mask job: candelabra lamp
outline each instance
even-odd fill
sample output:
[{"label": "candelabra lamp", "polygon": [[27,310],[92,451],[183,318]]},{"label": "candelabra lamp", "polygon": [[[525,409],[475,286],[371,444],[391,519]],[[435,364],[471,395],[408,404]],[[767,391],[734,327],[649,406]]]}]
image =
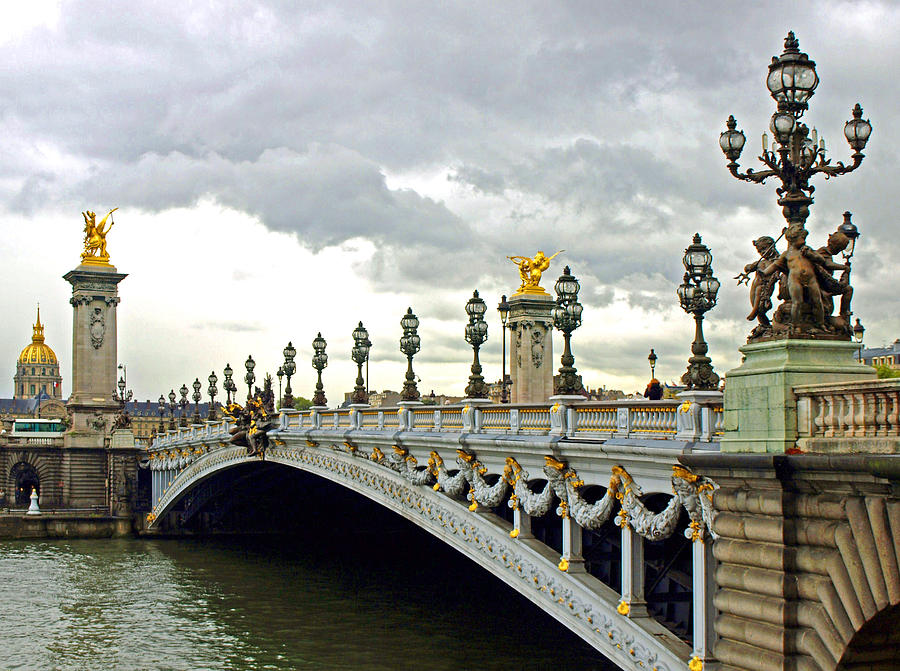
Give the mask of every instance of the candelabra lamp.
[{"label": "candelabra lamp", "polygon": [[351,351],[351,358],[357,364],[358,372],[353,393],[351,399],[351,404],[367,405],[369,400],[366,385],[366,381],[363,377],[362,370],[363,364],[367,363],[371,346],[369,335],[361,320],[352,333],[354,345]]},{"label": "candelabra lamp", "polygon": [[215,398],[218,392],[216,385],[218,378],[214,371],[212,371],[208,378],[209,385],[208,392],[210,399],[209,409],[207,417],[208,421],[215,421],[217,418]]},{"label": "candelabra lamp", "polygon": [[291,381],[291,376],[296,372],[296,365],[294,359],[296,355],[296,350],[293,346],[290,340],[288,344],[283,350],[284,362],[281,368],[287,379],[284,396],[282,400],[282,405],[287,407],[292,408],[294,404],[294,400],[292,396]]},{"label": "candelabra lamp", "polygon": [[165,397],[161,394],[158,400],[158,407],[157,407],[159,416],[158,433],[163,433],[166,429],[165,419],[164,415],[166,408],[166,404]]},{"label": "candelabra lamp", "polygon": [[169,430],[176,430],[175,416],[176,402],[176,394],[173,388],[168,394],[169,402],[170,419],[169,424]]},{"label": "candelabra lamp", "polygon": [[192,418],[192,423],[199,424],[201,420],[199,409],[199,403],[202,397],[200,390],[202,385],[197,377],[192,384],[194,390],[192,397],[195,406]]},{"label": "candelabra lamp", "polygon": [[574,395],[579,394],[582,388],[581,381],[574,366],[574,356],[572,355],[570,341],[572,332],[580,326],[583,307],[577,300],[580,284],[571,273],[569,266],[565,266],[563,273],[556,282],[555,289],[557,295],[556,304],[551,313],[556,328],[563,333],[564,341],[564,351],[561,357],[561,366],[559,370],[559,379],[556,389],[556,395]]},{"label": "candelabra lamp", "polygon": [[312,401],[313,406],[326,407],[327,402],[322,381],[322,370],[327,367],[328,359],[326,352],[326,341],[319,332],[312,342],[313,351],[312,362],[312,366],[317,372],[317,381]]},{"label": "candelabra lamp", "polygon": [[502,329],[502,366],[501,389],[501,403],[509,403],[509,388],[506,369],[506,333],[510,307],[506,295],[502,295],[497,309],[500,314]]},{"label": "candelabra lamp", "polygon": [[653,348],[652,347],[648,356],[648,360],[651,370],[651,379],[655,379],[655,368],[658,358]]},{"label": "candelabra lamp", "polygon": [[180,426],[185,427],[188,425],[187,418],[186,409],[189,403],[188,398],[188,394],[189,390],[184,383],[179,390],[181,397],[179,401],[180,411],[181,409],[180,422]]},{"label": "candelabra lamp", "polygon": [[859,318],[856,318],[853,328],[853,333],[854,341],[860,345],[857,356],[858,361],[862,363],[862,346],[865,329],[861,323]]},{"label": "candelabra lamp", "polygon": [[408,366],[401,394],[402,401],[414,402],[420,400],[420,394],[416,385],[416,380],[412,365],[413,356],[420,351],[421,345],[420,338],[417,332],[419,320],[409,307],[407,312],[402,318],[400,323],[403,330],[403,334],[400,339],[400,350],[408,358]]},{"label": "candelabra lamp", "polygon": [[232,400],[232,393],[236,391],[236,385],[232,378],[233,374],[233,370],[228,362],[224,370],[224,378],[223,387],[227,395],[227,404],[231,406]]},{"label": "candelabra lamp", "polygon": [[482,367],[479,360],[479,350],[481,346],[487,339],[488,326],[483,317],[486,310],[486,304],[479,296],[478,291],[475,290],[471,299],[467,302],[465,309],[469,320],[465,328],[465,339],[473,347],[474,355],[469,382],[465,390],[468,399],[486,399],[488,395],[488,390],[482,375]]},{"label": "candelabra lamp", "polygon": [[692,243],[685,251],[683,263],[686,270],[683,282],[678,288],[677,292],[681,306],[687,313],[695,315],[695,335],[691,350],[693,355],[689,358],[687,371],[682,375],[682,382],[688,389],[703,390],[716,390],[719,383],[719,377],[713,370],[711,359],[707,356],[708,346],[704,339],[702,327],[703,315],[715,306],[720,283],[712,274],[712,256],[707,246],[702,243],[700,234],[695,234]]},{"label": "candelabra lamp", "polygon": [[256,364],[251,354],[245,362],[246,373],[244,379],[245,382],[248,386],[248,401],[253,398],[253,385],[255,381],[255,376],[254,371]]}]

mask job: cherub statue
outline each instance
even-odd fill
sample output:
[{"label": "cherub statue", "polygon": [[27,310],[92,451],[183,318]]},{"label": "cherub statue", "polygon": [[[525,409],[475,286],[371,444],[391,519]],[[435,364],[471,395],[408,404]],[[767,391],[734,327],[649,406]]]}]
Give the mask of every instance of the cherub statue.
[{"label": "cherub statue", "polygon": [[784,277],[782,273],[765,274],[760,272],[776,262],[779,256],[776,246],[776,242],[771,236],[763,236],[753,241],[754,246],[760,255],[759,259],[745,266],[743,272],[735,278],[739,284],[749,281],[750,273],[756,273],[750,283],[750,295],[751,311],[747,318],[748,322],[757,319],[759,323],[758,329],[763,330],[770,328],[771,324],[767,314],[773,307],[772,296],[775,287]]},{"label": "cherub statue", "polygon": [[230,429],[231,437],[230,441],[233,445],[246,447],[249,456],[259,455],[263,459],[269,444],[267,432],[277,426],[277,416],[272,415],[267,412],[262,397],[249,398],[244,408],[235,402],[223,408],[223,414],[235,421],[235,426]]},{"label": "cherub statue", "polygon": [[817,266],[818,280],[823,293],[823,300],[826,316],[832,315],[834,310],[834,301],[833,296],[841,296],[838,317],[832,320],[832,325],[849,333],[850,325],[850,306],[853,294],[853,288],[849,282],[850,266],[849,257],[846,261],[846,266],[839,279],[834,279],[833,272],[840,264],[833,263],[833,256],[844,251],[850,243],[850,239],[840,228],[828,237],[827,244],[816,251],[824,259],[832,264],[832,270],[822,266]]},{"label": "cherub statue", "polygon": [[794,332],[802,330],[805,307],[810,311],[810,326],[822,330],[827,330],[822,288],[819,283],[820,268],[827,270],[849,270],[849,265],[839,264],[825,258],[805,244],[808,232],[802,224],[793,223],[785,230],[785,237],[789,246],[776,260],[765,268],[756,270],[758,274],[770,275],[779,270],[787,275],[787,287],[791,303],[791,324]]},{"label": "cherub statue", "polygon": [[545,256],[544,251],[538,251],[533,258],[521,256],[508,256],[507,258],[518,266],[522,283],[517,292],[546,293],[539,285],[543,272],[548,269],[552,260],[565,250],[561,250],[549,257]]},{"label": "cherub statue", "polygon": [[108,261],[109,257],[106,247],[106,235],[114,224],[114,219],[107,228],[106,222],[118,208],[112,208],[103,219],[98,223],[96,223],[96,214],[89,210],[82,213],[85,221],[84,232],[84,251],[82,255],[82,261],[92,258],[101,261]]}]

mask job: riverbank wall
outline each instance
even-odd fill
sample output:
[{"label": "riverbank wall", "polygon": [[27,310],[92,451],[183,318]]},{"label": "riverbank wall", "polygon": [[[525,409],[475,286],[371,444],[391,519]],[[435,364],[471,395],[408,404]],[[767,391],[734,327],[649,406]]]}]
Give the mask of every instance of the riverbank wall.
[{"label": "riverbank wall", "polygon": [[134,532],[131,518],[60,512],[52,514],[28,515],[17,513],[0,513],[0,540],[21,539],[95,538],[105,538],[133,536]]}]

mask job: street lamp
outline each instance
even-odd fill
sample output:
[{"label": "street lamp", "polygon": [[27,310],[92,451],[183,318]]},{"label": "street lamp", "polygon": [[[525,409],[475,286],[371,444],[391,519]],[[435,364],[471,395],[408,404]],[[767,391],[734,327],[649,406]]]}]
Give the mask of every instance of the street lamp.
[{"label": "street lamp", "polygon": [[233,374],[233,370],[227,362],[223,372],[225,377],[224,378],[223,387],[227,394],[227,404],[231,406],[232,400],[232,393],[237,391],[236,385],[232,378]]},{"label": "street lamp", "polygon": [[412,365],[413,356],[420,351],[421,342],[417,330],[420,321],[412,311],[410,306],[400,322],[403,329],[403,334],[400,339],[400,351],[407,356],[408,366],[401,394],[401,400],[414,402],[419,400],[420,394],[416,386],[416,380]]},{"label": "street lamp", "polygon": [[813,175],[821,173],[827,178],[851,172],[860,165],[864,157],[862,152],[872,131],[871,122],[862,119],[863,111],[858,102],[852,111],[852,119],[844,124],[844,135],[854,152],[849,166],[840,161],[833,165],[825,158],[825,139],[819,139],[814,128],[811,133],[806,125],[799,122],[819,82],[814,63],[806,54],[799,51],[799,44],[792,31],[785,40],[785,49],[780,57],[773,57],[766,84],[777,104],[777,110],[771,118],[770,125],[774,140],[771,152],[768,147],[768,136],[764,133],[762,137],[762,152],[759,158],[768,169],[757,172],[751,169],[741,173],[737,162],[746,140],[743,131],[737,129],[737,123],[732,115],[726,122],[726,131],[720,134],[719,145],[729,162],[728,169],[735,178],[762,184],[768,177],[776,177],[783,184],[777,191],[779,204],[788,223],[803,227],[808,216],[814,189],[808,182]]},{"label": "street lamp", "polygon": [[650,365],[651,369],[651,379],[655,379],[655,368],[658,357],[655,353],[652,347],[648,356],[648,361]]},{"label": "street lamp", "polygon": [[563,333],[564,339],[564,350],[559,371],[559,381],[556,391],[557,395],[577,395],[581,390],[582,386],[574,364],[574,357],[571,352],[570,341],[571,333],[580,326],[583,307],[577,300],[580,284],[571,273],[569,266],[565,266],[563,273],[558,279],[555,285],[555,290],[557,294],[556,306],[552,309],[552,315],[555,327]]},{"label": "street lamp", "polygon": [[465,390],[467,398],[488,398],[487,388],[482,375],[482,368],[479,361],[479,348],[487,339],[488,326],[483,317],[486,310],[486,304],[479,296],[478,291],[474,290],[472,298],[467,302],[465,308],[469,321],[465,328],[465,339],[473,347],[474,355],[469,382]]},{"label": "street lamp", "polygon": [[113,398],[124,406],[126,402],[131,401],[133,397],[133,392],[129,389],[126,393],[126,382],[124,377],[120,377],[117,383],[118,391],[118,395],[114,390],[113,394]]},{"label": "street lamp", "polygon": [[292,408],[294,404],[290,380],[296,369],[296,365],[294,361],[297,352],[290,341],[283,351],[284,363],[281,369],[287,378],[287,382],[284,396],[282,400],[282,406],[286,406]]},{"label": "street lamp", "polygon": [[[852,330],[854,339],[856,343],[862,345],[863,339],[865,328],[861,323],[859,318],[857,318],[854,325]],[[861,364],[862,360],[861,352],[862,354],[862,346],[858,350],[858,360]]]},{"label": "street lamp", "polygon": [[175,418],[176,400],[176,394],[173,388],[168,395],[169,401],[169,409],[170,413],[169,430],[176,430]]},{"label": "street lamp", "polygon": [[251,354],[245,362],[245,368],[247,372],[244,378],[245,383],[248,385],[248,401],[253,398],[253,385],[255,381],[255,376],[254,371],[256,364]]},{"label": "street lamp", "polygon": [[282,381],[284,374],[284,370],[283,366],[279,366],[276,372],[276,376],[278,377],[279,381],[279,391],[278,395],[279,399],[279,403],[283,408],[282,385]]},{"label": "street lamp", "polygon": [[166,404],[165,397],[161,394],[158,400],[158,406],[159,420],[158,433],[162,433],[166,430],[164,418],[164,414],[166,409]]},{"label": "street lamp", "polygon": [[185,427],[187,426],[186,408],[188,404],[188,400],[187,396],[189,391],[186,385],[184,383],[179,390],[181,395],[181,399],[179,401],[181,411],[180,422],[180,426]]},{"label": "street lamp", "polygon": [[199,402],[201,399],[201,395],[200,390],[202,385],[197,377],[192,385],[194,391],[192,395],[195,406],[192,422],[195,424],[199,424],[201,420],[199,410]]},{"label": "street lamp", "polygon": [[509,401],[506,367],[506,334],[507,324],[510,307],[506,295],[502,295],[501,300],[497,309],[500,314],[502,329],[502,367],[501,390],[501,403],[508,403]]},{"label": "street lamp", "polygon": [[218,392],[216,385],[218,378],[214,371],[212,371],[208,378],[209,386],[207,391],[210,397],[210,404],[207,419],[214,422],[217,418],[215,402],[215,397]]},{"label": "street lamp", "polygon": [[324,407],[327,406],[327,400],[325,396],[322,380],[322,371],[327,365],[328,358],[325,351],[327,344],[320,331],[312,342],[314,353],[312,359],[312,366],[317,372],[317,382],[312,402],[314,406]]},{"label": "street lamp", "polygon": [[369,400],[366,382],[363,378],[362,369],[363,364],[368,362],[368,358],[371,345],[368,333],[360,320],[358,326],[353,330],[352,335],[355,344],[351,350],[351,358],[357,364],[358,370],[355,386],[351,399],[351,403],[356,404],[363,404],[367,405]]},{"label": "street lamp", "polygon": [[683,261],[686,271],[683,282],[678,288],[677,292],[681,306],[687,313],[693,313],[695,320],[695,337],[691,349],[692,355],[689,359],[687,372],[682,376],[682,381],[688,389],[705,390],[714,390],[718,388],[719,377],[713,370],[711,359],[707,356],[708,346],[704,339],[702,328],[703,314],[715,306],[720,283],[712,274],[712,256],[709,250],[701,241],[701,237],[698,233],[694,235],[692,244],[685,250]]}]

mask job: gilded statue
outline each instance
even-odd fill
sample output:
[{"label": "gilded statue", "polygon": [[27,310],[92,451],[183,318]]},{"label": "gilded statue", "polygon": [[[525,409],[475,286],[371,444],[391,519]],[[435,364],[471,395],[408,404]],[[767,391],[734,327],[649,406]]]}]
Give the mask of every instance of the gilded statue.
[{"label": "gilded statue", "polygon": [[544,251],[538,251],[533,258],[521,256],[508,256],[507,258],[517,265],[522,283],[516,293],[529,293],[544,294],[548,293],[540,286],[541,274],[548,269],[552,260],[565,250],[561,250],[549,257],[545,256]]},{"label": "gilded statue", "polygon": [[[111,215],[119,208],[112,208],[98,224],[96,220],[96,214],[90,210],[82,213],[85,221],[84,232],[84,251],[81,256],[82,263],[98,265],[108,265],[109,257],[106,246],[106,235],[114,224]],[[110,223],[106,225],[108,218]]]}]

